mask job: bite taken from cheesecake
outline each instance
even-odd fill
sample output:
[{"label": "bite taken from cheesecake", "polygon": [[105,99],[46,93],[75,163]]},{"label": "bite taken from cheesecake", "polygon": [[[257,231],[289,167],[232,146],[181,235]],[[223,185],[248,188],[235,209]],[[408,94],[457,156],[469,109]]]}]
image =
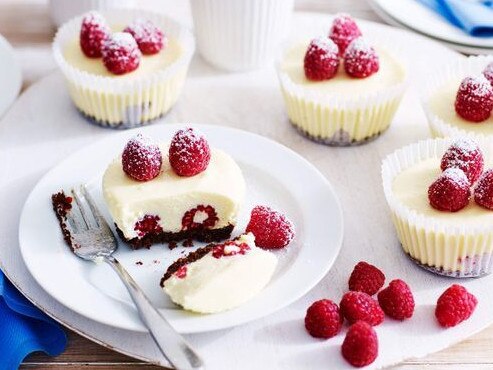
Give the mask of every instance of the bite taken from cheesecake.
[{"label": "bite taken from cheesecake", "polygon": [[122,239],[135,249],[149,247],[153,244],[191,239],[206,242],[220,241],[229,238],[237,220],[238,212],[243,202],[246,187],[242,171],[231,156],[219,149],[210,148],[205,136],[195,129],[187,128],[177,131],[170,142],[156,143],[150,139],[139,134],[128,141],[122,153],[109,164],[103,176],[103,195],[118,232]]}]

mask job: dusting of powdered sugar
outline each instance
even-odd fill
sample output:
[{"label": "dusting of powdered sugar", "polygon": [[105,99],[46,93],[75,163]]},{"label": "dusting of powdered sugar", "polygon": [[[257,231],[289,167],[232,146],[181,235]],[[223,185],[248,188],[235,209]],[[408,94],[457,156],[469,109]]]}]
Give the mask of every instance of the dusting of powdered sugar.
[{"label": "dusting of powdered sugar", "polygon": [[470,183],[466,175],[463,170],[460,169],[455,167],[451,167],[453,168],[447,168],[440,176],[440,178],[444,178],[444,177],[448,179],[459,186],[461,188],[466,188],[470,187]]},{"label": "dusting of powdered sugar", "polygon": [[312,53],[321,50],[325,52],[319,56],[322,60],[327,58],[331,58],[339,53],[338,47],[332,40],[325,36],[320,36],[313,39],[310,43],[307,53]]},{"label": "dusting of powdered sugar", "polygon": [[465,94],[472,99],[484,97],[489,97],[493,93],[493,89],[490,83],[483,74],[477,76],[464,78],[461,83],[459,88],[459,92]]},{"label": "dusting of powdered sugar", "polygon": [[484,77],[489,81],[492,86],[493,86],[493,62],[490,62],[485,68],[482,73],[483,73]]}]

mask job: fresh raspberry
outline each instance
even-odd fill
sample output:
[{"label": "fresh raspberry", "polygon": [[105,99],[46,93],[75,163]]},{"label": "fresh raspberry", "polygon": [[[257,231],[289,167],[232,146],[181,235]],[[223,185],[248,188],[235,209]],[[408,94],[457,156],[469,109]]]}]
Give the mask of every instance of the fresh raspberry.
[{"label": "fresh raspberry", "polygon": [[167,40],[162,30],[150,21],[142,19],[137,19],[124,29],[123,32],[127,32],[131,34],[134,38],[137,43],[140,50],[143,54],[147,55],[158,54],[165,46],[166,48]]},{"label": "fresh raspberry", "polygon": [[467,291],[463,286],[454,284],[446,290],[438,299],[435,311],[435,315],[440,325],[446,328],[453,327],[468,319],[474,311],[478,302],[475,296]]},{"label": "fresh raspberry", "polygon": [[102,50],[103,62],[107,70],[117,75],[125,74],[136,70],[139,66],[142,55],[134,38],[129,33],[123,32],[119,32],[111,35],[103,44]]},{"label": "fresh raspberry", "polygon": [[384,284],[385,280],[385,276],[381,270],[376,267],[372,265],[362,261],[357,264],[354,268],[350,276],[349,281],[349,290],[354,291],[359,291],[364,292],[371,296],[378,292]]},{"label": "fresh raspberry", "polygon": [[97,12],[92,11],[83,16],[80,33],[80,47],[85,55],[90,58],[98,58],[102,56],[102,45],[109,36],[111,32],[103,16]]},{"label": "fresh raspberry", "polygon": [[493,169],[489,169],[483,173],[478,182],[474,190],[474,199],[477,204],[489,210],[493,210]]},{"label": "fresh raspberry", "polygon": [[329,38],[338,46],[339,50],[339,55],[342,57],[344,54],[346,49],[351,42],[362,34],[354,19],[348,14],[341,13],[337,14],[333,21],[331,28],[329,32]]},{"label": "fresh raspberry", "polygon": [[454,141],[444,154],[441,161],[441,169],[444,170],[448,168],[459,168],[466,174],[471,184],[475,183],[476,181],[481,175],[484,165],[484,159],[483,154],[477,143],[473,140],[468,138],[461,138],[455,141]]},{"label": "fresh raspberry", "polygon": [[148,181],[159,175],[162,164],[162,156],[159,147],[148,138],[140,134],[138,134],[128,141],[123,151],[122,158],[122,166],[125,173],[132,178],[138,181]]},{"label": "fresh raspberry", "polygon": [[184,279],[187,275],[187,271],[188,269],[186,265],[182,266],[173,274],[180,279]]},{"label": "fresh raspberry", "polygon": [[465,173],[459,168],[448,168],[442,173],[434,183],[432,183],[428,190],[428,196],[430,204],[434,208],[440,211],[456,212],[467,206],[471,194],[470,187],[471,185]]},{"label": "fresh raspberry", "polygon": [[251,212],[250,220],[246,228],[246,232],[252,232],[255,237],[255,242],[256,246],[266,249],[277,249],[285,247],[291,242],[295,235],[294,226],[292,222],[283,214],[266,206],[257,205],[253,208]]},{"label": "fresh raspberry", "polygon": [[481,122],[489,118],[493,109],[493,88],[489,81],[483,75],[476,77],[467,77],[462,81],[458,90],[455,102],[455,107],[456,113],[467,121],[476,122]]},{"label": "fresh raspberry", "polygon": [[177,175],[188,177],[193,176],[205,171],[210,161],[211,155],[210,149],[206,138],[199,131],[192,128],[186,128],[176,132],[171,142],[169,150],[169,158],[170,164]]},{"label": "fresh raspberry", "polygon": [[365,321],[374,326],[381,324],[384,319],[384,313],[377,301],[367,294],[363,292],[350,291],[344,294],[340,303],[340,308],[343,315],[351,324],[359,320]]},{"label": "fresh raspberry", "polygon": [[337,304],[327,299],[323,299],[315,302],[308,308],[305,318],[305,328],[312,337],[328,339],[337,335],[341,329],[343,321],[343,317]]},{"label": "fresh raspberry", "polygon": [[217,214],[213,206],[208,205],[206,206],[202,205],[198,205],[197,207],[190,210],[186,212],[182,219],[182,230],[199,229],[209,229],[214,227],[218,220]]},{"label": "fresh raspberry", "polygon": [[160,217],[156,215],[145,215],[143,218],[136,222],[134,229],[137,233],[138,237],[142,238],[143,237],[149,234],[160,234],[163,230],[159,223]]},{"label": "fresh raspberry", "polygon": [[304,69],[306,78],[313,81],[319,81],[331,79],[336,75],[339,65],[338,49],[332,40],[325,37],[319,37],[311,41],[306,52],[304,59]]},{"label": "fresh raspberry", "polygon": [[493,62],[490,62],[485,68],[482,73],[490,83],[493,87]]},{"label": "fresh raspberry", "polygon": [[379,71],[379,59],[374,48],[369,45],[362,37],[358,37],[349,44],[344,54],[344,68],[347,74],[356,78],[365,78],[370,76]]},{"label": "fresh raspberry", "polygon": [[364,367],[374,362],[378,355],[378,337],[373,327],[364,321],[358,321],[349,328],[341,348],[342,355],[353,367]]},{"label": "fresh raspberry", "polygon": [[378,295],[378,302],[385,313],[390,317],[397,320],[404,320],[412,317],[413,313],[414,313],[415,303],[413,295],[408,285],[403,281],[399,279],[395,279],[390,282],[389,286],[382,290]]}]

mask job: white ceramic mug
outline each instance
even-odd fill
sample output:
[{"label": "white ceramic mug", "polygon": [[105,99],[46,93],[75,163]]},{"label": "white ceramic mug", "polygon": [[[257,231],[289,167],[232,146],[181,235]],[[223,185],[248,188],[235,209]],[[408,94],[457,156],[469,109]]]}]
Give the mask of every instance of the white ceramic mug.
[{"label": "white ceramic mug", "polygon": [[51,18],[53,22],[57,27],[74,17],[90,10],[105,10],[113,8],[120,8],[135,7],[137,2],[136,0],[50,0],[49,5]]},{"label": "white ceramic mug", "polygon": [[240,71],[254,69],[264,66],[273,61],[282,40],[287,32],[295,0],[190,0],[194,22],[195,34],[199,51],[206,60],[217,67],[231,71]]}]

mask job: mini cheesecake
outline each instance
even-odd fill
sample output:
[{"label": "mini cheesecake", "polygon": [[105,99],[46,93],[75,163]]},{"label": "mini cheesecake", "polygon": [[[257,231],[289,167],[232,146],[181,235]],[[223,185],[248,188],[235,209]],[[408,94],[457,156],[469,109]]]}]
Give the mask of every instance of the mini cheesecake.
[{"label": "mini cheesecake", "polygon": [[240,168],[230,156],[221,150],[212,148],[210,162],[204,171],[191,177],[180,177],[171,167],[167,156],[169,144],[158,145],[162,154],[162,166],[158,175],[150,181],[137,181],[126,174],[123,169],[121,157],[114,159],[106,170],[103,179],[103,194],[110,213],[121,237],[134,248],[148,247],[152,244],[190,239],[209,242],[227,239],[236,225],[238,212],[245,195],[245,181]]},{"label": "mini cheesecake", "polygon": [[215,313],[231,309],[245,303],[259,293],[270,282],[277,265],[277,259],[273,253],[256,247],[254,235],[249,233],[243,235],[236,239],[220,244],[212,244],[197,250],[178,260],[169,267],[161,281],[161,287],[168,294],[172,301],[188,310],[200,313]]}]

